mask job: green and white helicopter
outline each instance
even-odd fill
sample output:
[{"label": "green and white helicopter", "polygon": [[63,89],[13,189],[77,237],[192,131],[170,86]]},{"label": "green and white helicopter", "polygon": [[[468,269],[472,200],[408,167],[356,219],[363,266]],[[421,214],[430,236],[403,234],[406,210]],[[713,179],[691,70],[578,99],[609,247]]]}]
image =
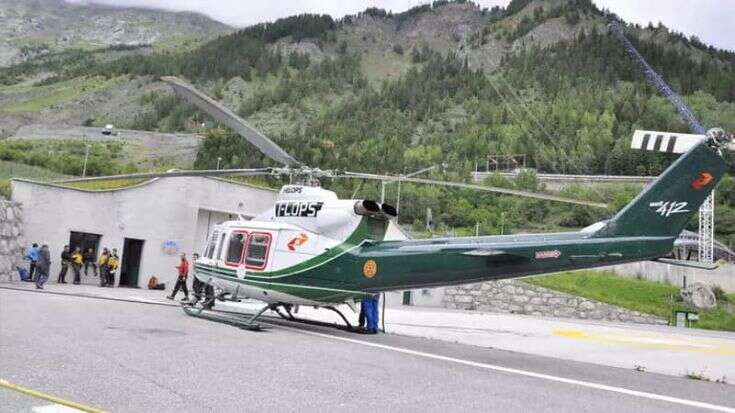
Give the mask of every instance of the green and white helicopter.
[{"label": "green and white helicopter", "polygon": [[[283,186],[273,208],[248,221],[238,220],[215,225],[204,251],[193,267],[197,279],[220,290],[220,296],[232,300],[247,298],[265,302],[262,310],[240,323],[242,327],[257,329],[256,319],[266,311],[284,309],[291,319],[291,306],[306,305],[333,309],[340,304],[353,304],[368,295],[383,292],[494,280],[661,258],[671,253],[675,239],[728,170],[722,152],[732,138],[716,128],[704,134],[682,135],[638,131],[636,141],[646,150],[648,142],[658,141],[649,149],[687,148],[686,152],[633,200],[609,220],[597,223],[577,232],[538,234],[441,238],[418,240],[387,240],[391,220],[396,217],[396,209],[388,204],[362,199],[339,199],[335,193],[318,186],[319,178],[351,178],[454,186],[598,207],[605,205],[542,194],[459,183],[395,176],[320,170],[303,166],[278,146],[226,108],[178,78],[164,77],[177,93],[247,139],[272,159],[283,164],[282,168],[187,171],[175,171],[163,174],[134,174],[86,179],[119,179],[203,175],[252,176],[275,175],[301,178],[301,184]],[[189,315],[202,315],[202,308],[183,306]]]}]

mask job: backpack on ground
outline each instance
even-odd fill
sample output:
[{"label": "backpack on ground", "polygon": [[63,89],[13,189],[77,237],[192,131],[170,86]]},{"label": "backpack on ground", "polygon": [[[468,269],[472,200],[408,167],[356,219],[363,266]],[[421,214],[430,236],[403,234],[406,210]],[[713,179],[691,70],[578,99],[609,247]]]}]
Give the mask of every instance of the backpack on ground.
[{"label": "backpack on ground", "polygon": [[149,279],[148,284],[148,288],[152,290],[164,290],[165,288],[165,283],[159,283],[157,277],[153,276]]}]

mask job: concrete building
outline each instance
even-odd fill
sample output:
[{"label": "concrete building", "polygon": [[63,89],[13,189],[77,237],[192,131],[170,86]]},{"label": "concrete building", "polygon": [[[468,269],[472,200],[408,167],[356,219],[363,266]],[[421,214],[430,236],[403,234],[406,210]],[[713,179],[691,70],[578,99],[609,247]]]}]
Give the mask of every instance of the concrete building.
[{"label": "concrete building", "polygon": [[[189,257],[194,252],[201,252],[210,228],[215,224],[241,216],[249,220],[273,205],[278,192],[270,189],[217,178],[199,177],[171,177],[150,180],[130,187],[111,190],[85,190],[21,179],[12,179],[13,200],[22,203],[25,243],[48,244],[51,250],[52,265],[50,279],[55,280],[60,268],[59,256],[64,245],[80,246],[84,248],[93,248],[99,253],[103,247],[116,248],[121,259],[121,266],[117,273],[116,286],[145,287],[149,278],[154,275],[169,288],[173,286],[177,275],[175,267],[179,261],[178,254],[185,251]],[[96,282],[90,276],[84,282]]]}]

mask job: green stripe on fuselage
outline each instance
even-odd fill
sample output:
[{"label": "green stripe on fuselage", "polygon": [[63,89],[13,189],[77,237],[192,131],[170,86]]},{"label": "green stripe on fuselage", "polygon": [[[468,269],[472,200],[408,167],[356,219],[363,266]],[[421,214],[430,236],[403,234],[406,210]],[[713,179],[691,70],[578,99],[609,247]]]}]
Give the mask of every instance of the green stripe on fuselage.
[{"label": "green stripe on fuselage", "polygon": [[[357,291],[345,290],[309,285],[301,285],[287,282],[283,283],[249,279],[249,278],[242,279],[238,278],[234,272],[228,275],[221,271],[213,271],[204,267],[210,267],[199,264],[196,267],[197,273],[205,276],[255,287],[287,294],[307,300],[335,303],[343,302],[352,299],[358,299],[368,294]],[[250,297],[258,299],[258,297]]]}]

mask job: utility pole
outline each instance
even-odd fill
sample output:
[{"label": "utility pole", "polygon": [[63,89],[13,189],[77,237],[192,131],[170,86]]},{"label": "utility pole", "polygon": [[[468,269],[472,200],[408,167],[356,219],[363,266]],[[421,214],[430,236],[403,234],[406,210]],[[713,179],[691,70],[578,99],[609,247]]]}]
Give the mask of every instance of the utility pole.
[{"label": "utility pole", "polygon": [[396,209],[397,213],[400,213],[400,202],[401,184],[401,180],[402,178],[411,177],[427,172],[436,168],[437,164],[432,166],[428,167],[411,173],[406,175],[399,175],[398,180],[398,191],[396,205]]},{"label": "utility pole", "polygon": [[84,160],[83,167],[82,177],[86,177],[86,173],[88,158],[89,156],[90,144],[86,143],[88,144],[85,144],[86,149],[85,152],[85,156]]}]

